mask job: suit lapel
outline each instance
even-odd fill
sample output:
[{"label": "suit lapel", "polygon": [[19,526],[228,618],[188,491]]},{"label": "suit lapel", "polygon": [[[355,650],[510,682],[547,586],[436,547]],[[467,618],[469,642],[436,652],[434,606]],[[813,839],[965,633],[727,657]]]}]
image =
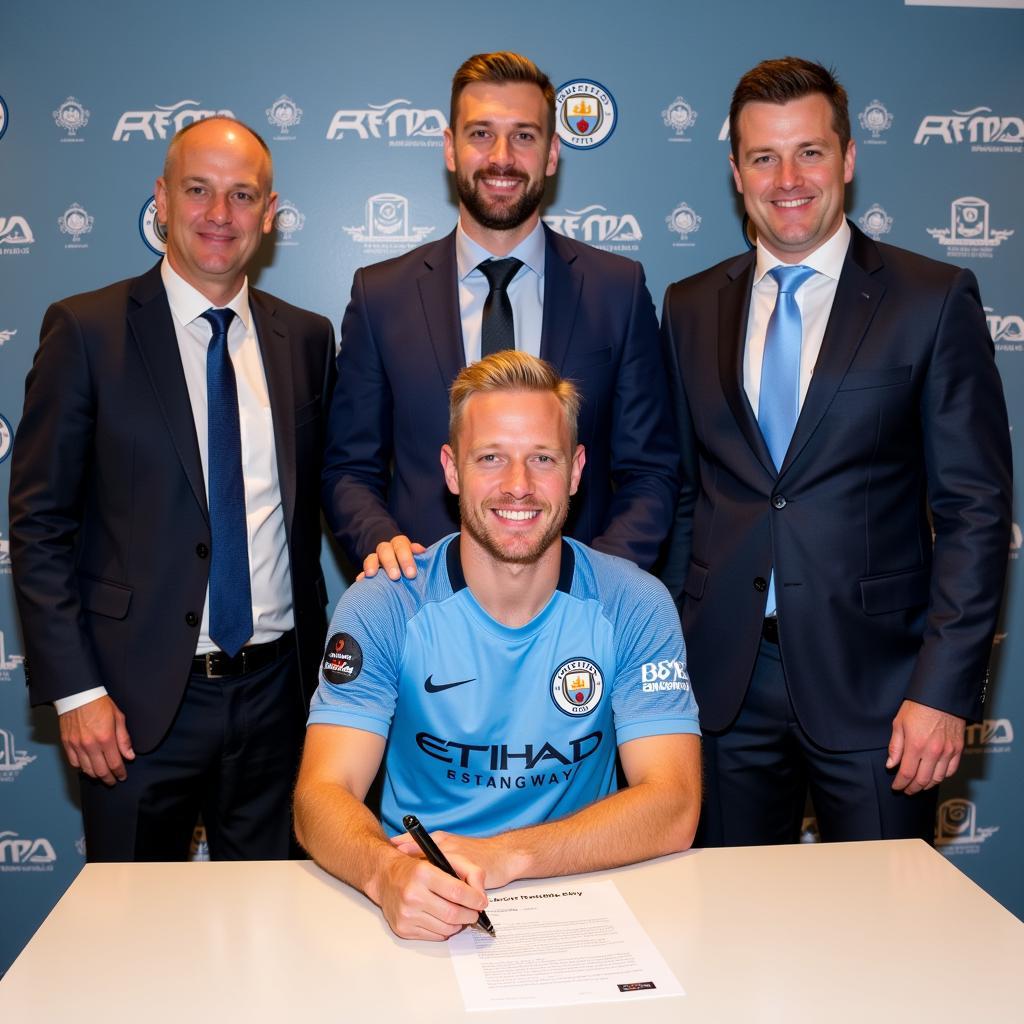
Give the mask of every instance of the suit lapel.
[{"label": "suit lapel", "polygon": [[295,418],[295,405],[291,355],[292,349],[287,328],[276,315],[276,310],[272,297],[265,293],[250,289],[250,306],[253,316],[268,390],[273,426],[278,474],[286,532],[290,539],[294,510],[296,486]]},{"label": "suit lapel", "polygon": [[164,418],[188,481],[203,514],[208,518],[206,490],[191,404],[169,306],[158,265],[135,281],[130,291],[127,315],[128,326],[142,357],[157,403]]},{"label": "suit lapel", "polygon": [[558,371],[562,371],[572,334],[583,284],[583,273],[575,267],[576,254],[563,237],[544,226],[546,240],[544,280],[544,299],[540,356],[553,364]]},{"label": "suit lapel", "polygon": [[774,464],[746,394],[743,383],[743,356],[755,264],[754,253],[749,253],[739,258],[726,269],[731,280],[718,292],[718,345],[719,377],[724,396],[745,439],[764,468],[775,478],[776,472]]},{"label": "suit lapel", "polygon": [[445,392],[465,364],[465,357],[458,297],[458,272],[455,251],[455,231],[427,248],[423,255],[424,269],[417,282],[428,335],[433,348]]},{"label": "suit lapel", "polygon": [[830,405],[858,349],[885,291],[884,283],[872,276],[883,265],[877,246],[852,225],[851,242],[839,281],[824,335],[820,352],[780,475],[790,466],[810,439]]}]

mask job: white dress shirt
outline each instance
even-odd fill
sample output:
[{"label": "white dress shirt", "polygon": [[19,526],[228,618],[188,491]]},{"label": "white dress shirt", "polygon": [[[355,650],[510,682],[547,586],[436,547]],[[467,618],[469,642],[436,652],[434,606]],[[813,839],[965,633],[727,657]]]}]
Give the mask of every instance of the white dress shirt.
[{"label": "white dress shirt", "polygon": [[[513,312],[516,349],[540,357],[543,317],[544,281],[546,238],[539,220],[533,231],[507,255],[524,262],[506,289]],[[490,288],[488,280],[478,267],[484,260],[504,258],[490,253],[466,234],[460,221],[456,230],[456,251],[460,313],[466,366],[480,360],[483,309]]]},{"label": "white dress shirt", "polygon": [[[254,632],[248,643],[261,644],[275,639],[294,626],[290,572],[270,404],[264,368],[249,302],[247,279],[228,305],[235,313],[228,332],[228,349],[235,375],[238,397],[242,466],[244,482],[252,610]],[[171,311],[173,325],[190,400],[204,477],[208,485],[207,351],[212,337],[212,326],[201,316],[212,304],[172,269],[166,257],[161,265],[161,275]],[[106,694],[105,688],[99,687],[54,701],[57,712],[62,714]],[[196,654],[219,650],[209,636],[209,592],[207,588]]]}]

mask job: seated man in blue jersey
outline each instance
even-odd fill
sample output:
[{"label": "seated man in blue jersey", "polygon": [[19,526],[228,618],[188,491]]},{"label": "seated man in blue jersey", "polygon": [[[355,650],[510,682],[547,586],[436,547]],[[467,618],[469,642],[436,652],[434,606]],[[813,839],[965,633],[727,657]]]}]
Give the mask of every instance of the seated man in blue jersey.
[{"label": "seated man in blue jersey", "polygon": [[[628,561],[599,553],[560,535],[570,499],[580,481],[586,454],[576,442],[578,395],[548,364],[525,353],[506,350],[463,369],[451,389],[450,441],[440,452],[447,486],[460,498],[461,529],[417,557],[417,577],[392,581],[383,573],[349,587],[334,611],[294,800],[299,841],[323,868],[360,890],[381,907],[391,928],[402,938],[445,939],[476,919],[487,903],[485,891],[519,878],[553,876],[607,868],[687,849],[693,840],[700,804],[699,730],[677,613],[663,585]],[[402,829],[402,817],[411,813],[421,818],[461,877],[455,879],[427,863]],[[383,758],[385,770],[381,824],[362,802]],[[616,792],[616,750],[629,786]]]}]

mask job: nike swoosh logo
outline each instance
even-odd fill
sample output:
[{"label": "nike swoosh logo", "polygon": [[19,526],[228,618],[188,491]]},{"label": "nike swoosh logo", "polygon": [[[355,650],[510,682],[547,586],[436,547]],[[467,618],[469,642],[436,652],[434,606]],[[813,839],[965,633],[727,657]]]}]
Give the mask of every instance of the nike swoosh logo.
[{"label": "nike swoosh logo", "polygon": [[436,693],[471,682],[475,681],[475,677],[458,681],[442,684],[434,684],[432,681],[432,674],[424,681],[424,689],[429,693]]}]

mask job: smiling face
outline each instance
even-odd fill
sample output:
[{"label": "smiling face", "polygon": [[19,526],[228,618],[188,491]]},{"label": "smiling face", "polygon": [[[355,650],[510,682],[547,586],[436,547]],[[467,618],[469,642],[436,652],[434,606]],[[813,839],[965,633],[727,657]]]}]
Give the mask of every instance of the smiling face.
[{"label": "smiling face", "polygon": [[507,233],[502,249],[507,252],[534,229],[547,178],[556,172],[560,141],[549,129],[549,113],[541,88],[531,83],[502,83],[476,82],[466,86],[459,96],[456,121],[445,133],[445,158],[448,169],[454,172],[464,229],[481,244],[477,234]]},{"label": "smiling face", "polygon": [[167,256],[173,270],[216,305],[224,305],[236,294],[244,279],[246,269],[263,235],[271,230],[278,194],[271,192],[271,162],[255,137],[241,125],[221,119],[209,119],[188,130],[171,152],[169,163],[156,185],[157,218],[167,227]]},{"label": "smiling face", "polygon": [[739,132],[738,157],[730,157],[736,189],[743,195],[746,211],[757,230],[758,238],[772,254],[790,265],[801,261],[835,233],[843,222],[845,185],[853,179],[856,145],[851,141],[844,152],[832,122],[832,107],[822,94],[814,93],[783,104],[752,102],[742,107],[736,120]]},{"label": "smiling face", "polygon": [[442,450],[442,463],[449,489],[459,497],[464,542],[483,550],[496,562],[534,564],[558,539],[568,511],[569,497],[577,491],[585,459],[582,445],[572,448],[566,416],[557,397],[549,391],[496,391],[473,394],[464,405],[455,449],[446,444]]}]

